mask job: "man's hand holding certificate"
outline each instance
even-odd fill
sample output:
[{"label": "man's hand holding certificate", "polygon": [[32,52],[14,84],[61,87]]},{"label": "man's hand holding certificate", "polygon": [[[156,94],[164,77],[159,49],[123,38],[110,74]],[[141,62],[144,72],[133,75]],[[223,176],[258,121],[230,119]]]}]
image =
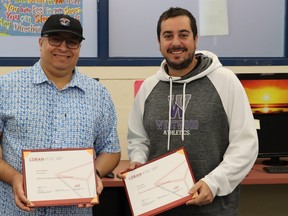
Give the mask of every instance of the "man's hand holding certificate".
[{"label": "man's hand holding certificate", "polygon": [[98,204],[98,196],[96,190],[96,184],[94,160],[94,152],[92,148],[85,148],[81,149],[73,149],[27,150],[22,150],[23,160],[23,167],[24,185],[27,198],[31,201],[30,207],[61,205],[69,205],[88,204],[86,203],[94,204]]},{"label": "man's hand holding certificate", "polygon": [[129,199],[131,208],[133,215],[147,215],[156,214],[183,204],[192,198],[188,192],[195,183],[191,168],[188,163],[186,154],[183,148],[163,156],[147,163],[131,171],[123,173],[125,177],[124,182]]}]

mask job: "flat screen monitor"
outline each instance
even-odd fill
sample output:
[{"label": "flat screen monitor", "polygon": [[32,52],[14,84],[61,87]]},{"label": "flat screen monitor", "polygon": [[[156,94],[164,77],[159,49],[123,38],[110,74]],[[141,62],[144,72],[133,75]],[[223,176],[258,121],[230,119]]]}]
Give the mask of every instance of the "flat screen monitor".
[{"label": "flat screen monitor", "polygon": [[237,74],[237,75],[245,90],[248,97],[255,121],[257,124],[257,130],[259,142],[259,151],[258,158],[268,158],[262,162],[267,165],[275,166],[288,165],[288,160],[283,159],[288,156],[288,73],[246,73],[244,74]]}]

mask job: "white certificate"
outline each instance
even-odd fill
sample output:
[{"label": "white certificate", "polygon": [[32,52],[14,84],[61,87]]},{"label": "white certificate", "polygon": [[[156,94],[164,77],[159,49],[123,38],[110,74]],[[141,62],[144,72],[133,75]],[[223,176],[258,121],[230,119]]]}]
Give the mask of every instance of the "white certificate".
[{"label": "white certificate", "polygon": [[187,157],[183,147],[182,148],[149,162],[131,171],[123,173],[125,176],[124,183],[129,199],[131,209],[134,215],[153,215],[167,210],[183,204],[192,198],[188,192],[195,183],[191,167],[187,161]]},{"label": "white certificate", "polygon": [[94,162],[94,152],[93,148],[77,148],[75,149],[66,149],[32,150],[22,150],[22,151],[24,186],[26,196],[31,202],[31,207],[63,205],[74,205],[90,203],[95,204],[99,203],[96,191],[95,165]]}]

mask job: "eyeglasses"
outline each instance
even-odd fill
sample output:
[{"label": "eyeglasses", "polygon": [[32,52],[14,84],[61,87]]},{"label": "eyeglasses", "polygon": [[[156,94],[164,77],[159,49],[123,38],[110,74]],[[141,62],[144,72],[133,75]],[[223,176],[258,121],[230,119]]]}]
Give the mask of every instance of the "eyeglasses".
[{"label": "eyeglasses", "polygon": [[58,35],[44,35],[41,37],[47,37],[48,39],[49,44],[52,46],[57,47],[61,46],[61,45],[63,42],[65,40],[67,48],[71,49],[75,49],[79,48],[80,44],[82,40],[77,38],[65,38]]}]

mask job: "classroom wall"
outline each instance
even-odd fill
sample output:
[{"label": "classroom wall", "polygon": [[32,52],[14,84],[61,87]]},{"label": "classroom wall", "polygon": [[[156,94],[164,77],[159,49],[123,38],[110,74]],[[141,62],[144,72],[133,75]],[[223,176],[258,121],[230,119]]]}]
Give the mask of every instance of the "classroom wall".
[{"label": "classroom wall", "polygon": [[[115,105],[118,119],[118,130],[122,151],[122,155],[121,159],[128,159],[126,150],[127,144],[127,130],[128,114],[133,101],[133,97],[134,81],[138,79],[144,79],[157,71],[158,67],[79,67],[81,72],[91,77],[96,77],[100,79],[100,82],[104,84],[110,92]],[[239,216],[269,216],[273,215],[280,216],[286,216],[288,211],[287,199],[286,199],[288,192],[288,184],[284,185],[241,185],[240,207],[239,212]],[[252,73],[261,73],[288,72],[288,66],[260,66],[258,67],[228,67],[236,73],[241,73],[245,72]],[[20,67],[0,67],[0,75],[19,69]]]},{"label": "classroom wall", "polygon": [[[127,144],[127,130],[128,114],[133,101],[134,95],[134,84],[135,80],[140,79],[144,79],[149,76],[153,74],[157,71],[158,67],[99,67],[79,67],[80,72],[94,78],[99,78],[101,83],[108,89],[112,96],[116,109],[118,121],[118,132],[121,145],[122,149],[122,154],[121,159],[124,160],[128,159],[126,150]],[[288,72],[288,66],[251,66],[247,67],[227,67],[236,73],[261,73]],[[0,75],[19,69],[21,66],[19,67],[0,67]]]}]

